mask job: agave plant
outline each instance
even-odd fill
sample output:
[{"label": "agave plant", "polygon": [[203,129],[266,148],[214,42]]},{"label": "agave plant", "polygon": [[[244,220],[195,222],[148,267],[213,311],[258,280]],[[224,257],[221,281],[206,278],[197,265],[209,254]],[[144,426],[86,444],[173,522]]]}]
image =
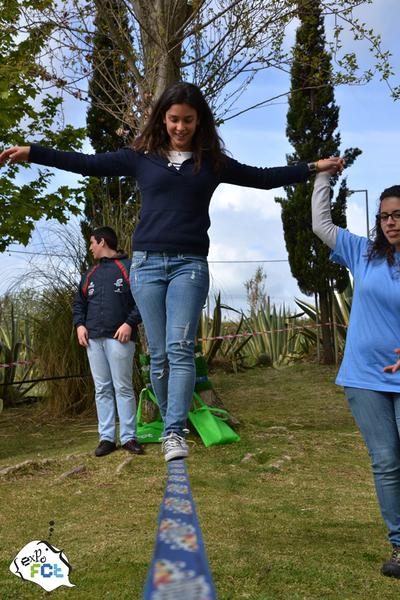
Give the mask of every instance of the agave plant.
[{"label": "agave plant", "polygon": [[272,306],[267,296],[257,312],[252,312],[250,316],[244,319],[244,323],[248,331],[254,332],[246,349],[253,361],[259,364],[276,367],[287,365],[303,357],[304,353],[308,350],[308,346],[302,335],[299,335],[297,318],[298,320],[298,315],[293,315],[284,305],[278,308],[273,304]]},{"label": "agave plant", "polygon": [[33,367],[33,363],[29,364],[23,364],[26,360],[28,363],[32,356],[32,350],[30,341],[31,337],[31,331],[28,319],[23,322],[15,313],[14,303],[10,298],[6,297],[2,304],[6,309],[8,314],[7,318],[2,314],[2,324],[0,327],[0,362],[10,366],[0,368],[0,390],[1,408],[6,408],[14,404],[23,398],[34,387],[35,383],[25,383]]},{"label": "agave plant", "polygon": [[[212,317],[211,317],[209,308],[202,315],[199,327],[199,337],[202,341],[202,351],[207,364],[210,366],[213,360],[218,357],[231,364],[235,372],[243,362],[244,356],[243,349],[249,341],[249,337],[244,338],[239,335],[242,329],[244,318],[243,313],[231,307],[221,303],[221,297],[219,292],[215,299],[215,304]],[[240,316],[239,321],[224,321],[222,317],[223,311],[229,311]]]},{"label": "agave plant", "polygon": [[[217,358],[230,362],[234,370],[246,364],[260,364],[277,367],[288,364],[303,357],[310,349],[311,341],[302,333],[301,325],[298,321],[299,315],[293,314],[284,306],[278,308],[270,303],[270,299],[266,298],[257,311],[253,311],[247,318],[242,312],[222,304],[219,293],[215,300],[215,305],[212,319],[207,311],[202,317],[199,337],[201,337],[203,346],[203,352],[208,364]],[[222,310],[229,310],[241,316],[237,321],[222,321]]]},{"label": "agave plant", "polygon": [[334,317],[337,334],[341,349],[343,350],[349,322],[354,289],[352,281],[350,280],[348,285],[342,293],[335,292],[333,305],[334,309]]},{"label": "agave plant", "polygon": [[[350,313],[353,295],[353,284],[351,280],[344,291],[340,293],[335,291],[333,295],[333,323],[336,347],[339,353],[343,353],[346,337],[348,324],[349,324]],[[319,310],[312,304],[295,298],[296,303],[303,311],[314,325],[314,328],[304,328],[303,335],[313,343],[317,343],[317,339],[318,326],[321,321],[321,316]]]}]

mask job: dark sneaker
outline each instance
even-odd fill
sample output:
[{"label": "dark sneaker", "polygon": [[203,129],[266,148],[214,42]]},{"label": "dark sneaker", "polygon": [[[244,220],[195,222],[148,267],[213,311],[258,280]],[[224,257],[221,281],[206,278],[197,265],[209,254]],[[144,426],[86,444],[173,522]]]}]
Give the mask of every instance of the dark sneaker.
[{"label": "dark sneaker", "polygon": [[98,446],[95,451],[95,456],[99,457],[107,455],[116,450],[116,445],[115,443],[108,440],[101,440]]},{"label": "dark sneaker", "polygon": [[162,451],[165,457],[165,461],[169,462],[168,461],[180,458],[186,458],[189,453],[188,446],[186,442],[184,437],[181,436],[174,432],[170,432],[167,436],[162,438]]},{"label": "dark sneaker", "polygon": [[400,547],[394,546],[393,545],[393,549],[391,558],[382,565],[381,572],[384,576],[399,578],[400,580]]},{"label": "dark sneaker", "polygon": [[142,446],[134,439],[132,439],[127,442],[121,446],[124,449],[133,454],[139,455],[144,454],[144,450]]}]

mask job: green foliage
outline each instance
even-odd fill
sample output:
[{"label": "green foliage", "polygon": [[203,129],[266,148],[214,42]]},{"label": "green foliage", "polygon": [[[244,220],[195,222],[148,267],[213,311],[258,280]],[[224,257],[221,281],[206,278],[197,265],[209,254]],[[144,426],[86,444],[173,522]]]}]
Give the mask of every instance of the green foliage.
[{"label": "green foliage", "polygon": [[[54,93],[44,93],[42,87],[43,73],[36,63],[37,58],[46,44],[54,26],[45,20],[37,22],[27,33],[21,34],[19,27],[24,10],[33,6],[37,9],[50,6],[53,2],[47,1],[36,2],[7,0],[0,7],[0,26],[2,33],[0,44],[0,98],[1,102],[0,121],[0,148],[15,145],[25,145],[27,141],[44,143],[61,149],[79,147],[85,131],[71,127],[56,127],[62,100]],[[52,176],[45,172],[39,172],[32,181],[26,183],[28,167],[15,165],[5,168],[0,181],[0,252],[13,242],[28,243],[36,221],[43,217],[49,219],[53,218],[65,223],[69,212],[77,215],[79,211],[71,195],[71,190],[65,187],[47,195],[45,193]]]},{"label": "green foliage", "polygon": [[256,332],[249,340],[246,350],[250,361],[254,364],[276,367],[286,366],[303,357],[309,349],[303,337],[298,331],[298,323],[296,317],[284,306],[278,308],[270,303],[268,296],[257,311],[252,313],[250,317],[244,318],[244,324],[247,331]]},{"label": "green foliage", "polygon": [[[44,389],[44,402],[41,406],[46,415],[63,416],[80,413],[93,408],[93,385],[85,350],[79,345],[73,323],[73,301],[80,278],[81,265],[85,257],[85,247],[79,232],[71,227],[57,226],[47,232],[48,243],[52,250],[51,261],[46,263],[42,257],[32,262],[29,273],[24,274],[24,285],[34,285],[38,291],[35,300],[35,310],[33,348],[39,376],[48,380],[42,384]],[[62,255],[58,256],[54,250],[63,247]]]},{"label": "green foliage", "polygon": [[352,281],[349,281],[348,285],[343,291],[339,293],[335,290],[334,299],[334,320],[336,327],[338,343],[339,348],[343,353],[350,317],[350,313],[354,290]]},{"label": "green foliage", "polygon": [[[353,285],[350,280],[348,285],[343,291],[339,292],[335,290],[333,296],[333,313],[332,328],[335,338],[335,346],[339,354],[343,354],[349,321],[350,317],[350,313],[353,295]],[[312,304],[296,298],[296,303],[315,326],[315,328],[305,327],[302,333],[314,346],[317,342],[317,337],[322,344],[321,332],[318,328],[321,323],[321,312]]]},{"label": "green foliage", "polygon": [[46,402],[45,407],[46,413],[55,416],[78,414],[93,407],[93,387],[85,350],[79,346],[75,330],[72,321],[72,305],[77,286],[64,280],[58,283],[54,281],[43,293],[41,299],[40,313],[36,319],[35,336],[36,343],[35,348],[38,359],[38,367],[45,378],[55,378],[46,382]]},{"label": "green foliage", "polygon": [[[211,317],[209,304],[207,311],[203,311],[199,326],[199,333],[198,337],[202,339],[202,350],[206,363],[210,366],[217,360],[226,364],[230,364],[236,372],[243,364],[243,349],[249,341],[249,337],[244,338],[238,335],[242,330],[244,315],[239,311],[221,303],[221,298],[220,293],[215,298],[215,304],[212,317]],[[240,318],[238,322],[223,320],[223,311],[229,311],[239,314]],[[227,335],[232,337],[225,339],[222,338]]]},{"label": "green foliage", "polygon": [[0,95],[2,107],[0,114],[0,129],[3,135],[10,128],[27,116],[35,119],[35,111],[30,103],[37,95],[38,91],[32,72],[34,65],[34,58],[42,48],[51,31],[47,23],[38,23],[23,40],[18,39],[18,25],[23,9],[32,3],[7,0],[0,3],[0,26],[2,33],[0,44]]},{"label": "green foliage", "polygon": [[24,383],[33,371],[33,364],[17,364],[25,361],[33,363],[32,340],[32,324],[27,314],[27,307],[25,306],[24,318],[22,314],[21,308],[16,310],[16,302],[12,297],[6,296],[1,301],[0,336],[0,363],[10,365],[9,367],[4,367],[0,368],[0,396],[2,408],[7,408],[13,405],[22,399],[36,385]]},{"label": "green foliage", "polygon": [[[304,335],[301,328],[303,321],[298,322],[297,315],[292,314],[285,306],[277,307],[271,304],[269,298],[265,298],[258,308],[246,317],[242,312],[231,308],[221,303],[220,294],[216,297],[212,318],[209,311],[203,312],[200,325],[199,336],[202,340],[202,350],[206,361],[209,366],[217,364],[230,365],[236,373],[240,368],[258,365],[268,366],[277,368],[288,365],[308,354],[315,341]],[[237,321],[223,319],[223,310],[236,312],[240,317]]]}]

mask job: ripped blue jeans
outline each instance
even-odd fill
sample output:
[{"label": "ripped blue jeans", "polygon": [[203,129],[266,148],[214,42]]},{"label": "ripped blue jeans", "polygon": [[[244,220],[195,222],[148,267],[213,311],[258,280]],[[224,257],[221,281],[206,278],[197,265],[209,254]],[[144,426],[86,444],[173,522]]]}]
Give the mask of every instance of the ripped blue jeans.
[{"label": "ripped blue jeans", "polygon": [[150,376],[153,389],[157,398],[164,423],[164,435],[173,432],[182,435],[191,403],[195,382],[195,370],[194,347],[199,318],[207,297],[209,286],[209,271],[206,257],[184,254],[157,253],[142,251],[134,251],[130,276],[131,290],[142,317],[145,329],[151,361],[150,368]]}]

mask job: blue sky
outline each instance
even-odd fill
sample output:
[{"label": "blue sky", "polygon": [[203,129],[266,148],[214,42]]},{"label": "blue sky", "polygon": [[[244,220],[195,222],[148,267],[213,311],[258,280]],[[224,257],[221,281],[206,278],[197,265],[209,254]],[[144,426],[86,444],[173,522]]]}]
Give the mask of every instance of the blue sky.
[{"label": "blue sky", "polygon": [[[236,264],[232,263],[214,264],[213,261],[240,261],[287,260],[280,217],[280,208],[274,201],[275,196],[282,194],[283,190],[261,191],[231,186],[220,186],[211,202],[210,261],[212,285],[211,292],[221,291],[224,303],[246,309],[246,301],[244,284],[254,273],[258,263]],[[348,184],[351,189],[368,189],[371,224],[376,210],[377,199],[384,188],[400,182],[398,147],[400,128],[400,103],[392,101],[387,86],[377,80],[363,87],[344,86],[336,89],[336,101],[340,108],[340,129],[343,149],[352,146],[358,146],[363,152],[348,173]],[[259,166],[275,166],[285,164],[285,155],[292,150],[285,136],[287,104],[283,98],[279,103],[249,112],[225,124],[220,131],[228,149],[237,160]],[[398,0],[375,0],[371,6],[365,7],[360,15],[382,34],[384,46],[394,54],[392,61],[398,75],[400,52],[396,19],[392,18],[398,10]],[[300,294],[287,262],[263,263],[267,276],[266,289],[273,302],[293,305],[293,299]],[[244,106],[289,90],[289,79],[284,74],[268,71],[253,83],[242,100]],[[3,274],[0,284],[0,292],[4,292],[15,276],[20,277],[26,268],[28,256],[20,254],[0,254],[0,268]],[[348,213],[348,226],[351,231],[364,236],[366,230],[365,193],[357,193],[349,198]],[[34,237],[30,248],[41,249],[42,240],[47,236],[48,226],[45,222]],[[58,172],[57,183],[73,183],[77,177]],[[72,119],[67,112],[67,120]]]}]

